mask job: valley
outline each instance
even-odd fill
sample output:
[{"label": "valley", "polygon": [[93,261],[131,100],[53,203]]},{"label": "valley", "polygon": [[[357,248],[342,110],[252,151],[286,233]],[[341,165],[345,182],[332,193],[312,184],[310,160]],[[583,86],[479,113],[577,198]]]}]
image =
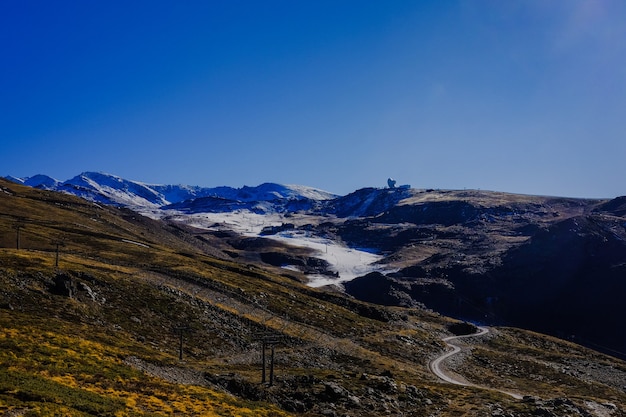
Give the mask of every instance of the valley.
[{"label": "valley", "polygon": [[[125,207],[109,205],[50,190],[42,190],[0,180],[0,323],[0,410],[11,415],[254,415],[351,416],[408,415],[622,416],[626,406],[626,362],[573,341],[522,329],[506,306],[514,305],[518,314],[530,306],[539,313],[542,301],[560,306],[554,322],[563,326],[575,305],[593,326],[578,328],[593,336],[592,328],[620,344],[619,307],[614,304],[621,287],[623,223],[620,202],[517,196],[486,192],[370,189],[340,198],[307,203],[311,208],[292,213],[274,213],[276,219],[246,231],[242,218],[251,213],[227,214],[221,221],[202,211],[184,219],[182,207],[147,217]],[[442,338],[454,336],[459,324],[477,317],[494,325],[487,334],[472,339],[461,352],[443,361],[446,371],[462,376],[471,386],[451,385],[432,374],[428,364],[449,350]],[[303,237],[372,254],[374,271],[336,285],[337,269],[320,254],[322,248],[302,245]],[[263,337],[275,338],[275,384],[261,383],[261,349]],[[579,248],[577,269],[555,261]],[[324,275],[333,285],[311,287],[310,275]],[[604,303],[581,304],[574,291]],[[588,273],[594,273],[594,291],[590,291]],[[522,394],[521,400],[493,389]],[[361,217],[347,215],[357,209]],[[592,316],[596,309],[605,316]]]}]

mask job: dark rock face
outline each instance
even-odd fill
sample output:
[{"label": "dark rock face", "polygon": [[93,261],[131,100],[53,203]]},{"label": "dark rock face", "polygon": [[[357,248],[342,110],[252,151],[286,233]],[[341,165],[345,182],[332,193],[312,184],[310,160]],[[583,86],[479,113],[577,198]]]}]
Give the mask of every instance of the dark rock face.
[{"label": "dark rock face", "polygon": [[[626,219],[620,216],[626,207],[626,198],[619,198],[593,207],[580,215],[565,217],[542,206],[525,210],[500,208],[477,210],[468,204],[449,204],[439,207],[439,214],[424,215],[418,206],[399,207],[372,220],[378,222],[438,222],[417,227],[430,227],[433,238],[412,241],[421,248],[434,246],[436,253],[415,264],[388,275],[370,274],[345,284],[346,291],[357,298],[381,304],[406,306],[417,303],[450,316],[481,323],[510,325],[534,330],[572,340],[616,356],[623,356],[626,351],[626,333],[617,330],[623,328],[623,297],[626,292]],[[513,238],[521,243],[505,245],[498,243]],[[354,231],[350,236],[354,241],[359,237]],[[510,221],[506,223],[501,220],[507,216]]]},{"label": "dark rock face", "polygon": [[410,223],[418,225],[431,224],[438,224],[446,226],[465,223],[475,219],[481,211],[478,208],[469,203],[461,201],[449,201],[447,202],[436,202],[424,204],[395,206],[381,216],[376,217],[373,221],[380,223]]},{"label": "dark rock face", "polygon": [[626,216],[626,196],[621,196],[607,202],[598,206],[594,211],[599,213],[603,213],[602,212],[611,214],[615,216],[623,217]]},{"label": "dark rock face", "polygon": [[90,280],[89,276],[85,274],[81,274],[77,277],[64,273],[57,273],[48,286],[48,291],[52,294],[82,301],[87,301],[103,303],[107,300],[100,296],[82,279]]},{"label": "dark rock face", "polygon": [[454,323],[448,326],[448,330],[456,336],[469,335],[477,332],[477,327],[471,323],[463,322],[461,323]]},{"label": "dark rock face", "polygon": [[281,267],[286,265],[297,266],[303,273],[311,274],[334,275],[335,273],[330,270],[330,266],[328,262],[318,258],[303,256],[296,256],[285,253],[275,252],[263,252],[259,255],[262,261],[268,264]]},{"label": "dark rock face", "polygon": [[345,283],[344,286],[347,292],[356,298],[361,300],[384,305],[392,306],[415,307],[421,305],[427,298],[415,295],[413,290],[414,284],[410,282],[403,282],[384,275],[378,272],[374,272]]},{"label": "dark rock face", "polygon": [[501,267],[494,270],[490,275],[499,293],[492,307],[496,315],[521,327],[526,327],[568,338],[584,343],[591,342],[603,347],[626,353],[626,333],[615,330],[623,327],[623,296],[626,292],[626,237],[624,232],[617,229],[614,220],[594,216],[568,219],[533,237],[529,243],[511,251],[504,259]]},{"label": "dark rock face", "polygon": [[55,295],[65,296],[71,298],[76,294],[77,290],[76,282],[69,276],[64,274],[57,274],[53,279],[53,284],[49,288],[50,292]]}]

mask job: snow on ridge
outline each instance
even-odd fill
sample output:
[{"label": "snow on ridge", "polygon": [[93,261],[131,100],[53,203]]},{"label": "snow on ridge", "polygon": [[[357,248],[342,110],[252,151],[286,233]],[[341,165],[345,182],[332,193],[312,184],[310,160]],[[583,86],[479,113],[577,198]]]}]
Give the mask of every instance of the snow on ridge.
[{"label": "snow on ridge", "polygon": [[28,177],[23,178],[17,177],[15,177],[11,175],[8,175],[3,177],[5,179],[18,184],[24,184],[26,179],[28,179]]},{"label": "snow on ridge", "polygon": [[302,200],[307,199],[320,201],[336,198],[334,194],[315,188],[297,185],[284,185],[273,183],[264,183],[257,186],[244,186],[240,188],[221,186],[212,188],[186,185],[171,185],[151,184],[139,181],[128,180],[112,174],[86,171],[68,180],[61,182],[45,175],[38,175],[30,178],[23,178],[5,177],[13,181],[39,188],[63,191],[91,200],[96,200],[105,203],[109,200],[112,204],[127,205],[137,207],[146,204],[146,209],[151,209],[155,206],[164,206],[203,197],[217,197],[237,201],[249,202],[285,200]]},{"label": "snow on ridge", "polygon": [[289,184],[284,186],[294,191],[298,194],[306,198],[314,200],[330,200],[338,197],[338,196],[329,192],[317,188],[306,186]]},{"label": "snow on ridge", "polygon": [[30,187],[48,190],[55,190],[61,182],[49,176],[42,174],[37,174],[30,177],[24,177],[22,178],[9,175],[2,177],[5,179],[15,183],[25,185]]},{"label": "snow on ridge", "polygon": [[33,187],[48,189],[53,189],[61,182],[49,176],[41,174],[36,175],[28,178],[24,180],[24,184]]},{"label": "snow on ridge", "polygon": [[257,186],[244,186],[240,188],[222,187],[215,189],[221,197],[247,202],[254,201],[269,201],[285,199],[289,200],[306,198],[316,200],[325,200],[337,197],[330,193],[305,186],[285,185],[274,183],[263,183]]},{"label": "snow on ridge", "polygon": [[[115,204],[124,205],[134,208],[142,207],[149,208],[153,208],[158,207],[166,203],[162,195],[151,189],[133,181],[126,180],[120,177],[114,175],[103,173],[85,172],[61,184],[61,186],[66,188],[65,191],[73,194],[77,194],[83,197],[91,200],[104,201],[109,200]],[[84,188],[78,192],[68,189],[72,187]]]},{"label": "snow on ridge", "polygon": [[166,205],[180,202],[203,196],[202,188],[198,186],[182,185],[183,184],[175,185],[149,184],[145,183],[140,183],[147,187],[148,187],[163,196],[164,200],[166,201]]}]

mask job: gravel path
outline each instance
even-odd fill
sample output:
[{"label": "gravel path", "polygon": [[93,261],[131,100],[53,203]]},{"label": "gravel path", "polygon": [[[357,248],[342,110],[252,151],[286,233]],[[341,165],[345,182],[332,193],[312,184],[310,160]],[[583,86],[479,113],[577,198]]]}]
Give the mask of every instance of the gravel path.
[{"label": "gravel path", "polygon": [[444,381],[453,384],[463,386],[470,386],[493,390],[504,393],[518,399],[524,399],[521,395],[507,391],[491,388],[470,383],[463,379],[449,374],[444,371],[441,366],[444,361],[452,356],[457,354],[462,351],[461,347],[451,342],[457,339],[471,338],[481,336],[487,334],[490,330],[486,327],[479,327],[479,332],[467,335],[446,337],[442,339],[452,350],[447,352],[436,358],[429,363],[429,368],[431,372]]}]

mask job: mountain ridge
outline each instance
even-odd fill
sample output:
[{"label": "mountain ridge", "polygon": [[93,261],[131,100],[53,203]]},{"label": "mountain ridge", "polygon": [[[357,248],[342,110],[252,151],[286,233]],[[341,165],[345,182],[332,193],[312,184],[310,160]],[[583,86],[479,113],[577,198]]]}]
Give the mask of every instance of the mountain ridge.
[{"label": "mountain ridge", "polygon": [[[364,188],[343,196],[302,192],[310,189],[266,183],[256,187],[193,189],[184,200],[185,187],[154,189],[113,176],[90,174],[57,188],[84,197],[90,189],[92,200],[128,207],[150,217],[192,227],[199,239],[225,247],[216,252],[227,258],[272,267],[283,273],[305,274],[296,278],[315,286],[332,285],[359,299],[386,305],[422,305],[450,316],[490,324],[512,324],[575,340],[623,355],[626,350],[626,336],[615,335],[612,330],[619,326],[621,314],[609,315],[605,312],[621,312],[620,294],[626,293],[626,282],[620,278],[626,264],[626,225],[624,197],[608,200],[523,195],[483,190],[444,190],[397,188]],[[183,190],[178,203],[164,204],[164,190]],[[604,324],[593,329],[585,322],[599,319]],[[36,179],[44,185],[52,183],[41,175]],[[593,299],[585,298],[585,293],[594,294]]]},{"label": "mountain ridge", "polygon": [[297,185],[284,185],[272,183],[264,183],[254,187],[246,186],[235,188],[227,186],[205,187],[185,185],[157,184],[150,184],[139,181],[127,180],[115,175],[101,172],[91,172],[87,171],[65,181],[59,181],[42,173],[31,177],[21,178],[6,175],[6,179],[36,188],[64,192],[94,201],[108,204],[126,206],[134,208],[146,208],[151,209],[203,197],[214,197],[244,202],[259,201],[269,201],[283,199],[305,199],[322,200],[335,198],[335,195],[315,188]]},{"label": "mountain ridge", "polygon": [[[445,337],[471,333],[473,326],[448,318],[422,305],[388,307],[361,301],[337,290],[311,288],[299,272],[254,261],[253,256],[310,261],[312,253],[252,234],[241,234],[222,228],[200,228],[175,218],[152,219],[128,209],[90,202],[65,193],[36,189],[0,180],[0,411],[8,415],[95,415],[142,416],[163,415],[320,416],[349,415],[458,416],[513,415],[521,417],[620,417],[626,410],[626,362],[563,340],[509,327],[491,327],[488,337],[468,338],[465,353],[443,363],[448,373],[458,374],[476,386],[470,389],[448,384],[430,374],[427,364],[445,352]],[[453,234],[482,233],[475,225],[475,217],[454,216],[464,223],[448,226],[433,224],[399,224],[373,223],[371,218],[325,218],[315,225],[295,214],[281,217],[294,223],[279,228],[286,233],[321,232],[357,242],[375,237],[392,241],[422,237],[422,232],[440,234],[435,240],[423,240],[424,250],[442,249],[462,254]],[[441,252],[425,263],[412,264],[414,281],[407,270],[371,277],[384,285],[395,279],[393,291],[376,290],[396,301],[414,285],[425,287],[436,271],[453,272],[441,262],[463,260]],[[491,221],[503,228],[511,219],[552,219],[551,211],[542,216],[498,210]],[[581,221],[570,235],[576,244],[588,234],[587,223]],[[275,366],[262,383],[262,351]],[[417,249],[402,245],[402,251],[390,251],[387,256],[405,257]],[[427,199],[457,199],[452,194],[433,192]],[[575,221],[568,216],[557,230],[570,231]],[[496,392],[491,387],[521,394],[521,400]],[[602,244],[605,223],[594,234]],[[435,275],[455,286],[454,276]]]}]

